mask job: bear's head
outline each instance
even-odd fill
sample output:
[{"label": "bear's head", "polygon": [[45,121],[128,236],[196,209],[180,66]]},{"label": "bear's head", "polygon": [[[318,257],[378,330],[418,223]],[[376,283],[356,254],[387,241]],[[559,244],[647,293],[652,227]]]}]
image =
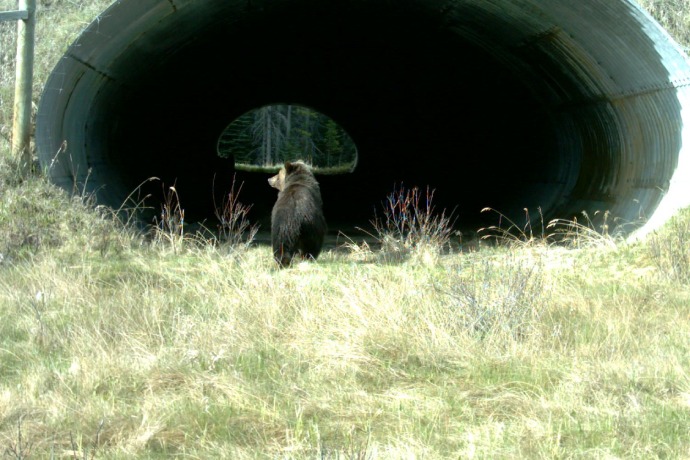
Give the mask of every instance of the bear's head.
[{"label": "bear's head", "polygon": [[283,190],[285,181],[286,170],[283,166],[276,175],[269,178],[268,182],[270,186],[277,189],[281,192]]},{"label": "bear's head", "polygon": [[311,174],[308,165],[301,160],[297,161],[293,162],[286,161],[284,165],[276,175],[269,178],[268,182],[270,186],[277,189],[281,191],[284,189],[287,176],[293,174],[300,173],[304,173]]}]

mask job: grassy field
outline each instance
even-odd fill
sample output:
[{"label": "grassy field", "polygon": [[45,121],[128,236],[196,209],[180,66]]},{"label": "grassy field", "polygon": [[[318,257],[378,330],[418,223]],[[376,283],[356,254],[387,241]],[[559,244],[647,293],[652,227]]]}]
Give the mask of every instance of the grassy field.
[{"label": "grassy field", "polygon": [[[0,457],[5,458],[242,458],[347,459],[545,458],[690,458],[690,209],[683,212],[645,242],[629,243],[579,227],[558,247],[547,240],[507,239],[500,246],[482,245],[476,250],[439,255],[436,246],[386,243],[380,250],[345,241],[339,250],[325,252],[317,264],[304,263],[290,270],[277,270],[268,247],[220,244],[208,239],[164,231],[147,237],[119,222],[106,210],[94,208],[87,197],[68,198],[40,177],[19,180],[7,152],[11,94],[13,28],[0,25],[0,325]],[[36,94],[61,53],[108,2],[55,0],[40,9]],[[668,1],[644,3],[687,46],[690,4]]]}]

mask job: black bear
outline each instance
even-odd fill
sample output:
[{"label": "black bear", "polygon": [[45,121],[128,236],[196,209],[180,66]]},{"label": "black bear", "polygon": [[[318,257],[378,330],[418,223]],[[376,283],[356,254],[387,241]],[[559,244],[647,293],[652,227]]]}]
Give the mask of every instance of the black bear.
[{"label": "black bear", "polygon": [[278,196],[271,213],[271,238],[274,257],[281,267],[287,267],[296,255],[302,258],[310,258],[315,260],[320,254],[327,229],[327,225],[322,208],[322,200],[318,183],[308,166],[302,161],[286,162],[278,174],[268,179],[269,185],[279,190]]}]

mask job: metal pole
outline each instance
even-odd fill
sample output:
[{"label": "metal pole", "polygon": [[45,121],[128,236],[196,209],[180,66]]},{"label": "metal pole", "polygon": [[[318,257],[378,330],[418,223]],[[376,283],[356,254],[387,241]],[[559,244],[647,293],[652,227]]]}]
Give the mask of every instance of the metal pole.
[{"label": "metal pole", "polygon": [[28,12],[27,19],[18,21],[17,53],[16,58],[16,71],[12,141],[12,154],[19,160],[20,170],[25,175],[31,171],[32,158],[30,146],[30,138],[32,95],[35,25],[36,0],[19,0],[19,10],[24,10]]}]

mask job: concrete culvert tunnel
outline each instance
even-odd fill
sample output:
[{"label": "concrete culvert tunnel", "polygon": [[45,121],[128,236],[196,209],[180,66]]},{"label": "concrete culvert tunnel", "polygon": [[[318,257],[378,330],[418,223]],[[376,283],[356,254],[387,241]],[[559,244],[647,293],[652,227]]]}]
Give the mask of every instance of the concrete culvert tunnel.
[{"label": "concrete culvert tunnel", "polygon": [[[534,221],[564,218],[606,211],[612,216],[634,225],[650,218],[649,230],[690,200],[690,167],[685,139],[690,71],[684,52],[644,11],[628,0],[511,0],[499,1],[441,0],[234,0],[119,0],[92,23],[69,49],[48,79],[38,111],[36,141],[41,163],[56,184],[95,193],[99,202],[118,209],[141,182],[155,175],[162,183],[150,183],[141,191],[161,200],[163,185],[176,185],[188,219],[213,219],[213,192],[228,191],[234,163],[217,157],[218,138],[229,123],[249,110],[268,104],[287,103],[311,107],[337,121],[354,139],[359,153],[357,167],[352,174],[319,177],[327,218],[333,230],[368,225],[374,211],[397,184],[434,188],[436,209],[454,209],[459,228],[473,231],[497,217],[480,211],[488,206],[524,223],[526,208]],[[245,182],[239,200],[253,205],[250,218],[265,223],[277,194],[266,183],[267,174],[237,172],[237,182]]]}]

